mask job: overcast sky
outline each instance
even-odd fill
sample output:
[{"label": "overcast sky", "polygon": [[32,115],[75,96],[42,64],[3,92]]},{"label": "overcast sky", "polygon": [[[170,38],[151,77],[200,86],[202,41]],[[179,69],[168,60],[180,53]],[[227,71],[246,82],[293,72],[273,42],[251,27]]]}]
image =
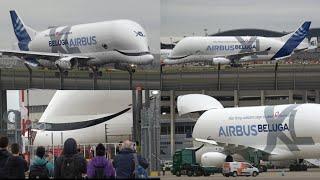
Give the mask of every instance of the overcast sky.
[{"label": "overcast sky", "polygon": [[197,35],[204,35],[204,29],[207,28],[209,34],[216,33],[220,27],[222,31],[227,30],[243,28],[255,28],[282,31],[293,31],[306,20],[311,20],[312,22],[311,27],[320,27],[320,0],[254,0],[161,0],[161,37],[166,37],[175,36],[180,37],[185,35],[190,36],[194,33]]},{"label": "overcast sky", "polygon": [[57,25],[72,25],[84,23],[103,21],[119,19],[129,19],[137,22],[145,28],[149,38],[150,47],[152,52],[159,52],[160,18],[160,0],[1,0],[0,11],[0,48],[12,48],[16,41],[11,22],[9,10],[13,9],[17,10],[25,24],[37,30],[45,30],[48,26]]}]

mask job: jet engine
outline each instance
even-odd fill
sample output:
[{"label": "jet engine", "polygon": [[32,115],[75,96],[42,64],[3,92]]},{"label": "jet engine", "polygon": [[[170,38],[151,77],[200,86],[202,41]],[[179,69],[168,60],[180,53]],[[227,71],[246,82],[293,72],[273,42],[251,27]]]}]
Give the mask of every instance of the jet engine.
[{"label": "jet engine", "polygon": [[214,65],[221,64],[221,65],[230,64],[231,61],[229,59],[222,57],[215,57],[217,58],[213,58],[213,63]]},{"label": "jet engine", "polygon": [[61,58],[59,60],[55,61],[55,65],[56,65],[63,69],[71,69],[73,67],[74,63],[72,63],[72,57],[65,57]]},{"label": "jet engine", "polygon": [[208,153],[204,153],[201,157],[201,162],[202,166],[207,166],[222,167],[222,166],[226,159],[226,155],[222,153],[218,152],[206,152]]}]

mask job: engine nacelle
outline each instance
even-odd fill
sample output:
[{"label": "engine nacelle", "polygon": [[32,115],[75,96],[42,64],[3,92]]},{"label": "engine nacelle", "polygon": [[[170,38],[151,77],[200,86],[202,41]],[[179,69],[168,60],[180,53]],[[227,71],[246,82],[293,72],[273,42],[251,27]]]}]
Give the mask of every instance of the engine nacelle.
[{"label": "engine nacelle", "polygon": [[63,69],[71,69],[73,65],[72,62],[72,57],[64,57],[62,58],[58,59],[60,60],[55,61],[55,65],[56,65]]},{"label": "engine nacelle", "polygon": [[226,159],[226,155],[222,153],[218,152],[206,152],[208,153],[204,153],[201,157],[201,162],[202,166],[218,167],[222,167],[222,166]]},{"label": "engine nacelle", "polygon": [[217,58],[213,58],[213,64],[218,65],[216,64],[227,65],[225,64],[230,64],[231,61],[229,59],[222,57],[215,57]]}]

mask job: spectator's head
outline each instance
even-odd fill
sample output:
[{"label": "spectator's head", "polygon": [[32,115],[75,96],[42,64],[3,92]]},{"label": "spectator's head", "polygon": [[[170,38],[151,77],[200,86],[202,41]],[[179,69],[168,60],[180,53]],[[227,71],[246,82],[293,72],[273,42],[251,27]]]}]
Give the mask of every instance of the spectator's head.
[{"label": "spectator's head", "polygon": [[45,148],[43,146],[39,146],[36,150],[36,156],[40,157],[38,158],[43,158],[45,154]]},{"label": "spectator's head", "polygon": [[0,139],[0,148],[7,148],[9,141],[7,137],[5,136],[1,136]]},{"label": "spectator's head", "polygon": [[132,149],[132,142],[129,140],[125,140],[122,144],[121,149],[119,150],[126,149]]},{"label": "spectator's head", "polygon": [[53,155],[52,151],[48,151],[48,158],[47,156],[48,161],[51,161],[53,159]]},{"label": "spectator's head", "polygon": [[15,143],[14,142],[11,146],[11,150],[12,154],[19,155],[19,144]]},{"label": "spectator's head", "polygon": [[96,155],[99,156],[105,156],[106,152],[106,150],[103,144],[99,143],[96,147]]},{"label": "spectator's head", "polygon": [[70,138],[69,138],[64,142],[64,146],[63,153],[66,155],[71,155],[79,153],[77,151],[77,144],[75,140],[76,139]]}]

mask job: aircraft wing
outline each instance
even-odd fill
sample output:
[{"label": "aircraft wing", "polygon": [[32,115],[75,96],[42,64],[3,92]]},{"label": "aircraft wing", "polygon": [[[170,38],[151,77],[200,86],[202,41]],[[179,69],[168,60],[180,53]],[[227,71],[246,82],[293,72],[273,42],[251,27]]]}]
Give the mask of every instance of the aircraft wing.
[{"label": "aircraft wing", "polygon": [[3,55],[11,56],[15,56],[19,58],[23,58],[26,59],[30,58],[43,59],[51,61],[54,61],[63,58],[68,58],[69,60],[74,59],[85,59],[87,60],[92,59],[91,57],[75,55],[76,54],[69,54],[53,53],[43,52],[29,51],[11,50],[0,50],[0,53]]},{"label": "aircraft wing", "polygon": [[262,51],[258,51],[248,52],[238,53],[225,56],[225,58],[232,60],[238,59],[237,60],[241,59],[241,58],[246,56],[255,55],[261,53],[265,53],[271,50],[271,47],[268,48]]},{"label": "aircraft wing", "polygon": [[219,146],[224,148],[224,151],[229,152],[238,152],[242,150],[249,149],[258,151],[262,151],[264,153],[269,154],[273,154],[275,153],[268,152],[264,150],[264,147],[260,146],[249,146],[238,144],[234,144],[218,142],[210,139],[202,139],[196,138],[193,140],[200,142],[208,144],[213,145]]}]

